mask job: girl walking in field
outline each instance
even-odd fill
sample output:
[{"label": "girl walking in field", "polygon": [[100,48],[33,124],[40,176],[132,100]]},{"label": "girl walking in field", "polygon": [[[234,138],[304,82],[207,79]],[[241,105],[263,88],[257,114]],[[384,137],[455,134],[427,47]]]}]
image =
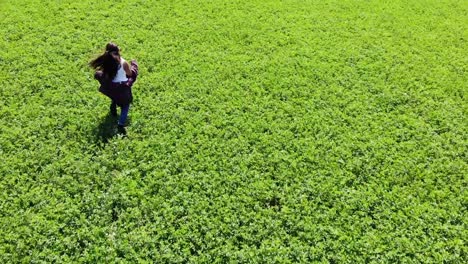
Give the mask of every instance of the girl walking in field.
[{"label": "girl walking in field", "polygon": [[133,98],[132,93],[132,87],[138,76],[138,63],[133,59],[130,64],[121,57],[119,47],[113,43],[108,43],[104,53],[89,63],[90,66],[96,70],[94,78],[99,81],[100,85],[99,91],[111,99],[110,112],[112,116],[117,116],[117,106],[119,106],[121,110],[118,122],[118,128],[119,132],[125,134],[126,132],[124,127]]}]

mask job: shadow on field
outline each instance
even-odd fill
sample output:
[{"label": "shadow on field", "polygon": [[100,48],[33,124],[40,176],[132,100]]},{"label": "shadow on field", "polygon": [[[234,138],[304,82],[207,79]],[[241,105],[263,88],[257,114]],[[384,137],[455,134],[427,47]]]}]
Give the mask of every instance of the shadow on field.
[{"label": "shadow on field", "polygon": [[118,117],[114,116],[112,116],[109,112],[101,121],[95,131],[96,138],[96,142],[99,143],[104,143],[104,144],[108,143],[110,139],[118,134],[117,127],[117,121]]}]

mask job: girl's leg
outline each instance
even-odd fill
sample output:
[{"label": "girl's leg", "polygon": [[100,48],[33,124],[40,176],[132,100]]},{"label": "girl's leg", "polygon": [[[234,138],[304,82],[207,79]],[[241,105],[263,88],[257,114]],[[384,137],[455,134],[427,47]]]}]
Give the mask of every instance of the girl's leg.
[{"label": "girl's leg", "polygon": [[125,122],[127,118],[130,106],[130,104],[126,105],[121,107],[121,112],[120,117],[118,123],[119,126],[124,126],[125,124]]},{"label": "girl's leg", "polygon": [[117,106],[115,101],[113,99],[110,106],[110,114],[113,116],[117,116]]}]

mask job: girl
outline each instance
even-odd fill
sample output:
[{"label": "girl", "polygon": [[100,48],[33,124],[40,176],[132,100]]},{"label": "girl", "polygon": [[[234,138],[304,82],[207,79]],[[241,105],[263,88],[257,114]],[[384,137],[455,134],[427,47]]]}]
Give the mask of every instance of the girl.
[{"label": "girl", "polygon": [[121,109],[120,117],[118,121],[118,127],[120,133],[126,134],[124,127],[128,115],[130,104],[133,100],[132,91],[131,89],[138,75],[138,66],[136,61],[132,60],[130,66],[127,61],[121,57],[119,47],[113,43],[108,43],[104,53],[89,63],[90,66],[96,70],[94,78],[99,81],[100,85],[99,91],[111,99],[110,112],[112,116],[117,116],[117,107],[118,105]]}]

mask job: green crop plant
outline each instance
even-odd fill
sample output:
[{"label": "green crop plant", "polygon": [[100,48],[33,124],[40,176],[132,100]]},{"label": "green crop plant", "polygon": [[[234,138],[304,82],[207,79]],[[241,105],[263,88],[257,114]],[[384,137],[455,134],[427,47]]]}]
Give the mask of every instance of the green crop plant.
[{"label": "green crop plant", "polygon": [[[263,0],[241,1],[129,0],[125,1],[0,0],[0,262],[5,263],[323,263],[467,263],[467,156],[468,152],[467,91],[467,2],[454,0],[368,1]],[[120,45],[124,59],[138,59],[141,74],[135,85],[127,138],[115,134],[115,121],[108,116],[109,99],[99,93],[88,63],[110,40]]]}]

